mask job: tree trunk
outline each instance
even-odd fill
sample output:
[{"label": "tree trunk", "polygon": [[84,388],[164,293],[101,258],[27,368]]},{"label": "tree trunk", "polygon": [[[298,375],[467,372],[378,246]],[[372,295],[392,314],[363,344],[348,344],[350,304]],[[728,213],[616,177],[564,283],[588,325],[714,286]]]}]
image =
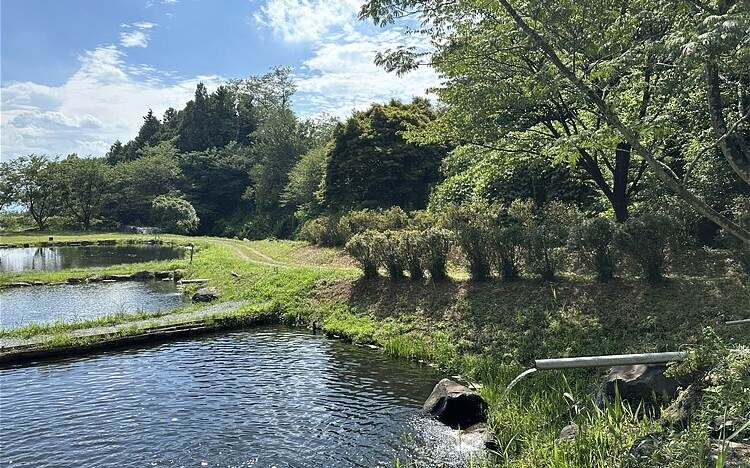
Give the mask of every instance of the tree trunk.
[{"label": "tree trunk", "polygon": [[737,130],[733,134],[729,134],[723,112],[723,104],[721,96],[719,72],[717,66],[712,60],[708,60],[705,65],[705,76],[707,92],[707,100],[712,128],[718,140],[720,149],[732,168],[746,183],[750,184],[750,154],[745,154],[741,145]]},{"label": "tree trunk", "polygon": [[750,232],[713,209],[700,198],[688,190],[680,181],[676,179],[665,169],[652,152],[643,146],[640,140],[633,131],[624,124],[617,115],[598,94],[595,90],[578,78],[560,59],[549,44],[542,38],[536,30],[529,26],[510,3],[506,0],[499,0],[499,2],[516,24],[548,58],[561,74],[597,107],[603,119],[621,134],[626,142],[647,162],[657,177],[671,190],[704,216],[717,224],[730,234],[750,245]]},{"label": "tree trunk", "polygon": [[613,174],[613,195],[611,200],[615,213],[615,217],[618,222],[623,222],[627,220],[629,216],[628,208],[629,198],[627,193],[631,151],[631,146],[625,142],[618,143],[615,153],[615,162]]}]

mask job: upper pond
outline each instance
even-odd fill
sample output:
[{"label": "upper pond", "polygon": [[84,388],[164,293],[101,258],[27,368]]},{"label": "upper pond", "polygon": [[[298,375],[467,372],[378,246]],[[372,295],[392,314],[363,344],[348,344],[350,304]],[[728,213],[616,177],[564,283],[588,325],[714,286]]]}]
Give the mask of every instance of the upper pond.
[{"label": "upper pond", "polygon": [[32,323],[44,323],[85,319],[121,312],[153,311],[171,309],[181,306],[187,300],[172,281],[128,281],[112,283],[93,283],[74,285],[55,285],[0,289],[0,327],[9,328],[23,326]]},{"label": "upper pond", "polygon": [[304,331],[272,327],[169,343],[147,348],[101,354],[86,359],[74,358],[33,366],[0,370],[1,465],[32,467],[117,466],[247,466],[308,467],[393,466],[394,459],[417,461],[418,466],[461,466],[475,449],[457,443],[453,432],[422,414],[419,408],[440,376],[429,368],[388,358],[377,350],[358,347]]},{"label": "upper pond", "polygon": [[100,246],[91,246],[38,247],[18,248],[6,248],[0,249],[0,272],[19,272],[32,270],[53,271],[70,268],[77,268],[100,267],[118,264],[168,260],[182,257],[184,251],[180,247],[157,245],[120,245]]}]

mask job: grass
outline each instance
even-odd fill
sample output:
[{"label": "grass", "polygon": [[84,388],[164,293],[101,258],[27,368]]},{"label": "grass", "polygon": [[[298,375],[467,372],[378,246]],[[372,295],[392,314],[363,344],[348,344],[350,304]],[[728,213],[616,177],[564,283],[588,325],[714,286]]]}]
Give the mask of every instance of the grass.
[{"label": "grass", "polygon": [[[466,274],[453,265],[453,279],[438,285],[380,279],[365,281],[346,262],[329,264],[330,259],[341,259],[341,251],[317,249],[299,242],[269,240],[252,242],[222,239],[163,236],[165,240],[194,243],[199,247],[191,264],[179,261],[109,267],[95,273],[124,273],[146,269],[186,268],[188,277],[205,278],[222,292],[222,300],[244,300],[249,304],[239,309],[202,318],[209,326],[241,326],[266,321],[317,326],[327,333],[359,343],[375,344],[392,356],[429,362],[450,375],[460,374],[463,381],[483,383],[481,392],[490,405],[489,424],[499,443],[495,461],[511,467],[575,467],[636,466],[627,451],[635,440],[661,428],[618,404],[603,410],[592,403],[601,377],[601,370],[578,370],[538,372],[514,387],[507,399],[500,398],[507,384],[535,358],[634,352],[672,351],[701,342],[703,327],[712,326],[728,343],[748,343],[748,328],[723,326],[725,320],[745,318],[750,307],[750,284],[741,276],[726,274],[673,274],[666,282],[650,287],[630,275],[602,285],[584,275],[569,273],[553,284],[527,278],[510,284],[497,280],[473,284],[459,278]],[[79,328],[148,319],[165,319],[136,314],[114,316],[72,324],[57,324],[4,332],[8,336],[50,335],[47,346],[64,346],[75,342],[67,332]],[[669,445],[675,454],[662,466],[703,466],[695,460],[705,459],[705,450],[694,448],[707,443],[706,431],[689,434],[689,442],[667,434],[685,446]],[[94,274],[91,270],[19,274],[12,279],[55,281],[71,276]],[[46,241],[46,235],[0,235],[0,243]],[[69,240],[124,239],[138,236],[106,234],[84,235],[68,234]],[[561,429],[574,421],[581,429],[573,441],[556,440]],[[143,333],[143,327],[131,327],[120,334]],[[680,457],[692,460],[688,465],[677,463]],[[287,266],[269,264],[265,256]],[[67,239],[55,232],[55,239]],[[11,281],[4,274],[0,282]]]}]

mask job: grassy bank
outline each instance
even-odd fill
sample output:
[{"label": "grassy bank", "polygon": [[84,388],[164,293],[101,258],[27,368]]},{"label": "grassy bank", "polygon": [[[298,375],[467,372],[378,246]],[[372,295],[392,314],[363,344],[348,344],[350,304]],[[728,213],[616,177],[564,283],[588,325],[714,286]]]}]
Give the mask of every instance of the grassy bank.
[{"label": "grassy bank", "polygon": [[[14,280],[60,280],[67,276],[123,273],[147,269],[186,268],[188,278],[205,278],[222,292],[221,300],[245,300],[243,308],[205,317],[205,324],[232,319],[239,325],[252,324],[257,317],[294,325],[316,326],[331,334],[357,342],[376,344],[393,356],[428,361],[452,375],[483,384],[482,393],[491,406],[489,423],[499,442],[498,461],[511,466],[710,466],[706,460],[709,441],[705,427],[685,436],[669,432],[658,462],[637,461],[628,451],[636,439],[661,430],[657,423],[636,416],[619,406],[600,411],[592,402],[603,370],[539,372],[515,388],[508,399],[500,397],[507,383],[535,358],[634,352],[673,351],[702,343],[703,329],[710,326],[730,346],[748,345],[749,329],[722,325],[727,320],[745,318],[750,307],[750,286],[745,278],[736,275],[714,276],[676,275],[654,287],[628,276],[603,285],[583,276],[568,275],[554,284],[528,279],[510,283],[498,281],[475,283],[455,279],[439,284],[360,279],[341,253],[331,249],[319,250],[297,242],[275,241],[249,242],[223,239],[164,236],[176,242],[191,242],[199,247],[191,264],[183,260],[74,271],[10,275]],[[50,347],[74,344],[67,332],[93,323],[24,330],[24,337],[47,333]],[[571,441],[557,440],[560,429],[573,421],[580,426],[579,436]],[[128,322],[144,316],[132,315],[101,319],[106,324]],[[33,242],[43,236],[15,236],[16,242]],[[142,333],[142,328],[124,329],[123,333]],[[70,241],[86,238],[70,234]]]}]

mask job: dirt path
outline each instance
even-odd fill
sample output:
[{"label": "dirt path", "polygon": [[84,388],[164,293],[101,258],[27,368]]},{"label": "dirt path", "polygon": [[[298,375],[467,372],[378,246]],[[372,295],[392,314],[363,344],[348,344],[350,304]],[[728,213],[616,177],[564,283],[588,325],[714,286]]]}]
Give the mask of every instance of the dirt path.
[{"label": "dirt path", "polygon": [[213,242],[229,248],[234,251],[237,256],[242,259],[257,264],[276,267],[289,267],[289,264],[276,260],[269,256],[248,245],[243,244],[242,241],[228,240],[214,240]]}]

